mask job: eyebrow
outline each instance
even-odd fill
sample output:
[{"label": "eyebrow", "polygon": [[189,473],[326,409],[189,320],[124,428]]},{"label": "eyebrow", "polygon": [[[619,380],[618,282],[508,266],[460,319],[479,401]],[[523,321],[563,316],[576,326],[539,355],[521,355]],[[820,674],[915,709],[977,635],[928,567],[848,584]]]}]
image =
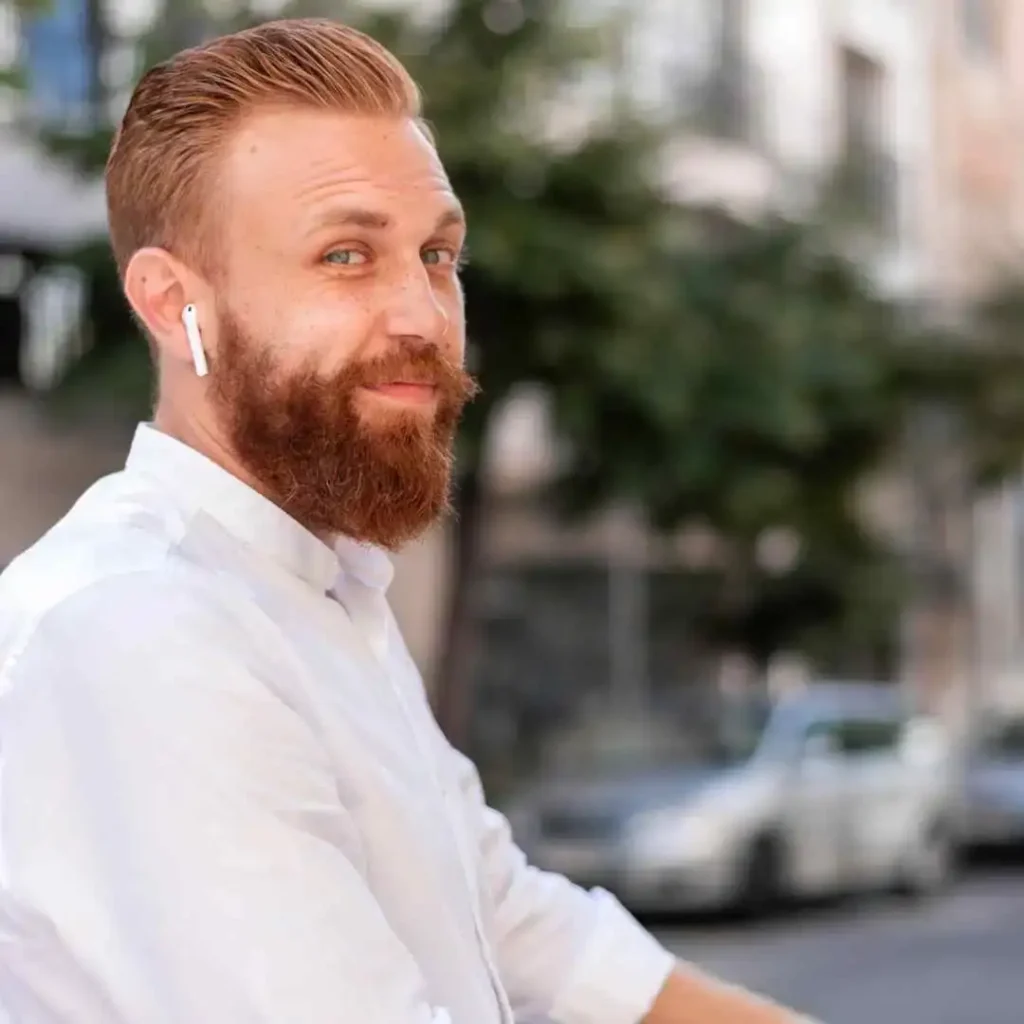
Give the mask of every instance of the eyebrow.
[{"label": "eyebrow", "polygon": [[[394,222],[387,213],[370,209],[353,207],[342,207],[330,210],[317,220],[315,230],[328,226],[357,226],[368,230],[383,231],[389,229]],[[448,227],[465,225],[466,221],[465,214],[461,206],[454,206],[445,211],[439,218],[433,229],[436,232]]]}]

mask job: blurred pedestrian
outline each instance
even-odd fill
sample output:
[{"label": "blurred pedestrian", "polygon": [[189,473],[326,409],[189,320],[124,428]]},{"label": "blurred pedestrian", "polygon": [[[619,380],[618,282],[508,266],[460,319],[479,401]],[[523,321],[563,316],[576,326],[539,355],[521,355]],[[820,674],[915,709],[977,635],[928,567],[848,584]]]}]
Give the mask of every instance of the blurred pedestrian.
[{"label": "blurred pedestrian", "polygon": [[[266,24],[183,53],[148,72],[137,87],[112,148],[107,174],[111,240],[127,298],[151,344],[160,382],[153,422],[139,427],[124,471],[100,482],[0,581],[0,746],[3,752],[0,941],[8,944],[6,991],[19,993],[17,1024],[98,1024],[99,1005],[128,1024],[490,1024],[543,1017],[569,1024],[780,1024],[792,1017],[681,966],[610,897],[528,868],[501,818],[485,806],[475,769],[443,740],[386,601],[393,552],[446,512],[454,430],[475,385],[464,369],[465,327],[459,276],[466,222],[420,114],[417,88],[397,60],[369,38],[331,21],[302,20]],[[79,1016],[70,985],[92,994]]]}]

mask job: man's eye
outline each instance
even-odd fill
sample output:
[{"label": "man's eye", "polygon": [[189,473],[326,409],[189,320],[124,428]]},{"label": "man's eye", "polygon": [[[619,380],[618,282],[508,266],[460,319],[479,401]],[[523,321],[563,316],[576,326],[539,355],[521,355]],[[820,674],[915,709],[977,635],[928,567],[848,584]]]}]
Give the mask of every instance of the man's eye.
[{"label": "man's eye", "polygon": [[366,254],[356,249],[340,249],[328,252],[324,258],[325,262],[335,265],[347,266],[362,265],[368,261]]},{"label": "man's eye", "polygon": [[423,262],[428,265],[435,266],[452,266],[458,264],[458,254],[449,248],[429,248],[422,251]]}]

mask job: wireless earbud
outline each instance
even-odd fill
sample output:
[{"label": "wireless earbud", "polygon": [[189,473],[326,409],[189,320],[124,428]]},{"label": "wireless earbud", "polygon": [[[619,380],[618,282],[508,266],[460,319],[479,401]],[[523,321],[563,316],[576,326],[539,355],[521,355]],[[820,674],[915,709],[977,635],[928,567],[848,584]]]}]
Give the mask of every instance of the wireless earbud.
[{"label": "wireless earbud", "polygon": [[182,319],[191,352],[196,373],[200,377],[205,377],[208,373],[208,365],[199,327],[196,308],[194,304],[188,303],[182,311]]}]

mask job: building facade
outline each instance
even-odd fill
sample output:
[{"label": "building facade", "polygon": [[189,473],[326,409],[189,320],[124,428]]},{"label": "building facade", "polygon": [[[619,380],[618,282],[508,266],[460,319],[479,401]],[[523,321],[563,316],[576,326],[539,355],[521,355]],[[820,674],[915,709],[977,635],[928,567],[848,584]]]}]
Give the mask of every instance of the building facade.
[{"label": "building facade", "polygon": [[[935,141],[929,247],[933,251],[933,305],[953,316],[965,314],[971,304],[1008,275],[1019,280],[1024,231],[1024,7],[1012,0],[944,0],[929,5],[934,104],[932,124]],[[946,536],[964,566],[968,595],[966,621],[947,624],[946,632],[963,637],[962,684],[957,693],[966,713],[990,705],[1024,705],[1024,516],[1024,483],[1017,479],[975,501],[962,502],[946,515]]]}]

